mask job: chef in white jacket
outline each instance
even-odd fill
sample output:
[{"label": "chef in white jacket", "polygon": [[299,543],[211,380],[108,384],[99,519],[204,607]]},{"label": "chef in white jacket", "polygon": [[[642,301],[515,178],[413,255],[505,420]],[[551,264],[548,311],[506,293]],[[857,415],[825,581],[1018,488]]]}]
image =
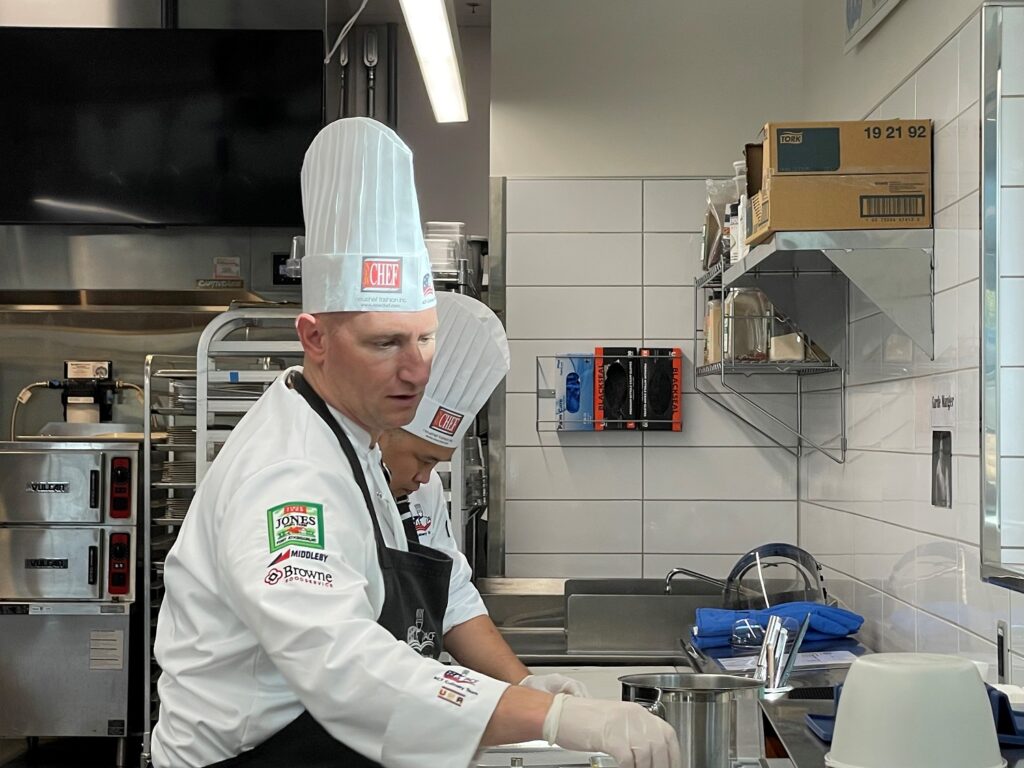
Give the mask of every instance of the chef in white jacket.
[{"label": "chef in white jacket", "polygon": [[408,539],[442,551],[453,559],[444,629],[444,647],[459,663],[498,679],[548,692],[587,696],[586,688],[577,680],[558,674],[530,674],[495,627],[471,578],[472,574],[467,561],[455,542],[441,478],[433,467],[450,460],[484,404],[510,369],[510,352],[501,320],[485,305],[471,297],[453,293],[439,293],[437,299],[438,329],[430,378],[413,422],[400,429],[390,430],[381,435],[380,445],[390,484]]},{"label": "chef in white jacket", "polygon": [[428,380],[437,322],[429,262],[421,234],[410,152],[393,131],[364,117],[326,125],[308,149],[301,173],[307,254],[303,261],[303,313],[295,323],[305,362],[280,376],[238,424],[202,481],[166,563],[155,650],[162,672],[158,682],[161,710],[153,733],[152,758],[155,768],[258,767],[468,766],[478,746],[542,738],[571,749],[610,752],[623,766],[678,767],[678,746],[673,729],[634,704],[595,701],[518,686],[470,669],[439,664],[452,562],[444,552],[408,540],[382,470],[379,434],[413,421]]}]

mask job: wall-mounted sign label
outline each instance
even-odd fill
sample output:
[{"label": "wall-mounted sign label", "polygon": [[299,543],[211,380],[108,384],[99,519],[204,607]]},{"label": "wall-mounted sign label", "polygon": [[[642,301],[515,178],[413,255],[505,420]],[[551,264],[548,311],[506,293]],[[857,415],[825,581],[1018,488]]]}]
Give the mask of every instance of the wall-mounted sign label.
[{"label": "wall-mounted sign label", "polygon": [[234,256],[219,256],[213,258],[213,278],[218,279],[238,279],[241,275],[241,270],[240,257]]},{"label": "wall-mounted sign label", "polygon": [[244,281],[241,279],[197,279],[195,282],[196,288],[203,289],[242,289],[244,286]]},{"label": "wall-mounted sign label", "polygon": [[951,429],[955,426],[956,416],[956,399],[951,390],[934,390],[930,400],[931,428],[947,428]]}]

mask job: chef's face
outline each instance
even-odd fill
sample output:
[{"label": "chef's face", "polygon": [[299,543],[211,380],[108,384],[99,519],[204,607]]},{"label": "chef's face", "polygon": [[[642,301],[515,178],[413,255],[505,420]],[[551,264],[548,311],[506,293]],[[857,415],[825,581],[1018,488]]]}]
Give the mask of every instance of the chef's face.
[{"label": "chef's face", "polygon": [[406,495],[416,490],[428,481],[431,472],[438,463],[449,461],[454,453],[454,448],[445,448],[401,429],[393,429],[381,435],[380,442],[383,458],[391,474],[390,489],[395,497]]},{"label": "chef's face", "polygon": [[304,348],[307,377],[327,402],[358,422],[374,436],[412,421],[428,380],[437,324],[436,311],[432,308],[418,312],[345,312],[301,315],[296,325]]}]

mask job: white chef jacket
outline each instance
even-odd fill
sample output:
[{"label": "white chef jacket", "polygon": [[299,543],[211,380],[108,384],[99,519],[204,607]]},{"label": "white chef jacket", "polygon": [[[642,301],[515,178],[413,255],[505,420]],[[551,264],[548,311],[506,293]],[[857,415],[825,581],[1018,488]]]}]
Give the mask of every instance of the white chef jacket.
[{"label": "white chef jacket", "polygon": [[[418,654],[377,623],[384,602],[383,581],[366,504],[334,434],[298,393],[288,388],[280,376],[237,425],[200,485],[165,567],[165,593],[158,619],[155,654],[163,672],[157,683],[162,709],[151,740],[155,768],[205,766],[252,748],[281,730],[305,709],[337,740],[384,766],[468,766],[496,705],[508,684],[465,669],[456,684],[443,676],[450,668]],[[380,466],[380,451],[364,430],[332,408],[332,412],[351,440],[363,469],[387,547],[407,550],[400,518]]]},{"label": "white chef jacket", "polygon": [[471,581],[472,571],[464,554],[459,550],[451,532],[450,518],[441,478],[434,469],[427,483],[408,495],[409,507],[420,543],[444,552],[452,558],[453,564],[450,580],[448,604],[443,623],[443,630],[446,634],[452,628],[480,615],[487,615],[487,609],[478,591]]}]

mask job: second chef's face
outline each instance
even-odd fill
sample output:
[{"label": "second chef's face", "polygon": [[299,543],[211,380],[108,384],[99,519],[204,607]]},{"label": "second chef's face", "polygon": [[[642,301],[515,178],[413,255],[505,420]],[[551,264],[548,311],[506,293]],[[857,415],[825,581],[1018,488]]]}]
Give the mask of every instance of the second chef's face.
[{"label": "second chef's face", "polygon": [[454,448],[445,448],[401,429],[395,429],[384,433],[379,440],[384,462],[391,473],[390,489],[395,497],[406,495],[416,490],[428,481],[431,472],[438,463],[449,461],[454,453]]}]

